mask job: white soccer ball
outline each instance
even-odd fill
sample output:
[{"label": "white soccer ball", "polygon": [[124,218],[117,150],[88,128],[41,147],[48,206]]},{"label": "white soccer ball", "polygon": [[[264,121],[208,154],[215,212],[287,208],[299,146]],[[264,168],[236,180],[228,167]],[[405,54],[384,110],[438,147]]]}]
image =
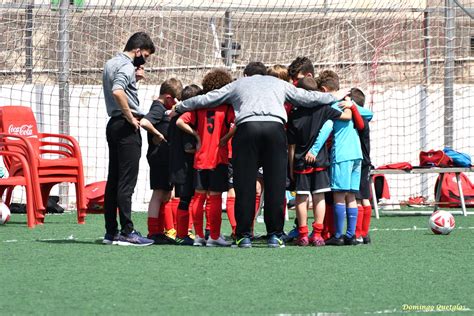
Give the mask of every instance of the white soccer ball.
[{"label": "white soccer ball", "polygon": [[6,223],[10,220],[10,210],[6,204],[2,202],[0,202],[0,225],[2,225]]},{"label": "white soccer ball", "polygon": [[443,210],[441,210],[434,212],[430,217],[429,221],[429,225],[433,233],[436,234],[448,235],[455,227],[455,220],[452,214],[448,212]]}]

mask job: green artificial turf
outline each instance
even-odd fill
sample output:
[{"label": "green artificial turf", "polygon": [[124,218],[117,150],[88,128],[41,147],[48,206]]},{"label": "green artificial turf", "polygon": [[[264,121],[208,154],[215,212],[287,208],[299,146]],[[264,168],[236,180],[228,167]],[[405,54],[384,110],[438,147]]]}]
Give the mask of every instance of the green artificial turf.
[{"label": "green artificial turf", "polygon": [[[460,304],[466,310],[462,314],[474,313],[474,246],[474,217],[455,216],[457,227],[450,236],[435,236],[427,228],[427,216],[383,217],[379,220],[372,219],[372,245],[336,247],[298,247],[289,245],[282,249],[267,249],[264,243],[257,243],[253,249],[179,247],[174,246],[126,247],[99,244],[104,232],[102,215],[89,215],[85,225],[76,225],[74,212],[61,215],[47,215],[45,225],[32,229],[27,229],[25,215],[13,215],[10,223],[0,226],[0,315],[41,314],[45,315],[134,314],[142,315],[159,314],[186,315],[261,314],[299,314],[338,313],[351,315],[404,313],[411,314],[415,311],[404,312],[408,305],[415,309],[422,305],[432,306]],[[146,233],[146,213],[133,213],[136,228]],[[257,224],[256,230],[264,234],[264,224]],[[224,230],[229,233],[228,223],[225,219]],[[287,231],[293,226],[291,220],[286,226]]]}]

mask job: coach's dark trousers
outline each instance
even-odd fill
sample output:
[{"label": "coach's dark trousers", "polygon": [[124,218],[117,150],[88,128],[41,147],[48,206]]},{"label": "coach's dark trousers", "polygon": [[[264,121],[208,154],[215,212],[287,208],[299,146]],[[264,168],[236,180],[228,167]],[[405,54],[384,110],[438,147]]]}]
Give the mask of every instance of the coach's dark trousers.
[{"label": "coach's dark trousers", "polygon": [[134,229],[131,217],[131,201],[138,175],[142,141],[141,139],[140,130],[135,130],[133,126],[129,123],[122,116],[110,118],[106,128],[106,134],[109,150],[109,165],[107,182],[104,199],[105,221],[106,232],[110,234],[114,234],[118,232],[118,226],[116,218],[118,207],[121,227],[122,234],[130,234]]},{"label": "coach's dark trousers", "polygon": [[268,235],[275,234],[279,236],[283,233],[284,221],[284,205],[286,182],[287,154],[287,139],[283,124],[275,122],[247,122],[238,125],[237,130],[232,142],[233,152],[234,186],[236,197],[235,203],[236,233],[238,239],[252,236],[252,224],[254,220],[255,212],[256,179],[258,166],[263,166],[264,178],[264,218]]}]

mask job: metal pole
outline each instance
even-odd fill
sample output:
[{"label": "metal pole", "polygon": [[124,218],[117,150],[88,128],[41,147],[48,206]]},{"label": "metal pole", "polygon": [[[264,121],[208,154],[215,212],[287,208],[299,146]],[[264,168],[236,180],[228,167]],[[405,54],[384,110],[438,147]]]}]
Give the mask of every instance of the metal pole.
[{"label": "metal pole", "polygon": [[225,48],[224,55],[224,60],[225,66],[230,68],[231,67],[233,62],[232,59],[232,36],[233,38],[232,23],[231,12],[232,11],[228,10],[225,12],[224,25],[224,44]]},{"label": "metal pole", "polygon": [[[69,34],[68,30],[69,22],[69,17],[68,13],[70,0],[61,0],[59,10],[59,25],[58,54],[58,66],[59,72],[58,76],[59,92],[59,133],[69,135],[69,115],[70,109],[69,86],[69,71],[70,65],[69,42]],[[59,188],[59,193],[62,204],[68,205],[68,185],[62,184]]]},{"label": "metal pole", "polygon": [[25,74],[26,76],[25,83],[30,85],[33,81],[33,16],[34,0],[31,0],[27,6],[25,12],[26,10],[26,16],[25,39]]},{"label": "metal pole", "polygon": [[[427,117],[428,113],[427,109],[428,87],[430,85],[431,67],[431,60],[430,37],[430,30],[429,26],[430,20],[429,12],[425,10],[423,17],[423,26],[424,48],[423,64],[424,84],[420,86],[420,146],[421,150],[427,150],[428,143],[427,142]],[[421,192],[421,196],[429,196],[428,175],[422,174],[420,178]]]},{"label": "metal pole", "polygon": [[454,50],[455,30],[455,21],[454,0],[445,0],[446,7],[445,10],[445,52],[444,75],[444,128],[444,145],[451,147],[453,146],[453,104],[454,88],[455,54]]}]

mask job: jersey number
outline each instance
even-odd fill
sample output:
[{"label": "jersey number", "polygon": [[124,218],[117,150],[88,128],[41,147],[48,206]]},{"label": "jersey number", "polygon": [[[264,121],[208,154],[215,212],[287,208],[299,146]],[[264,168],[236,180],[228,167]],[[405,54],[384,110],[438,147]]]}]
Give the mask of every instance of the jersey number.
[{"label": "jersey number", "polygon": [[207,127],[207,131],[211,134],[213,133],[215,122],[215,111],[207,111],[206,118],[207,124],[206,122]]}]

